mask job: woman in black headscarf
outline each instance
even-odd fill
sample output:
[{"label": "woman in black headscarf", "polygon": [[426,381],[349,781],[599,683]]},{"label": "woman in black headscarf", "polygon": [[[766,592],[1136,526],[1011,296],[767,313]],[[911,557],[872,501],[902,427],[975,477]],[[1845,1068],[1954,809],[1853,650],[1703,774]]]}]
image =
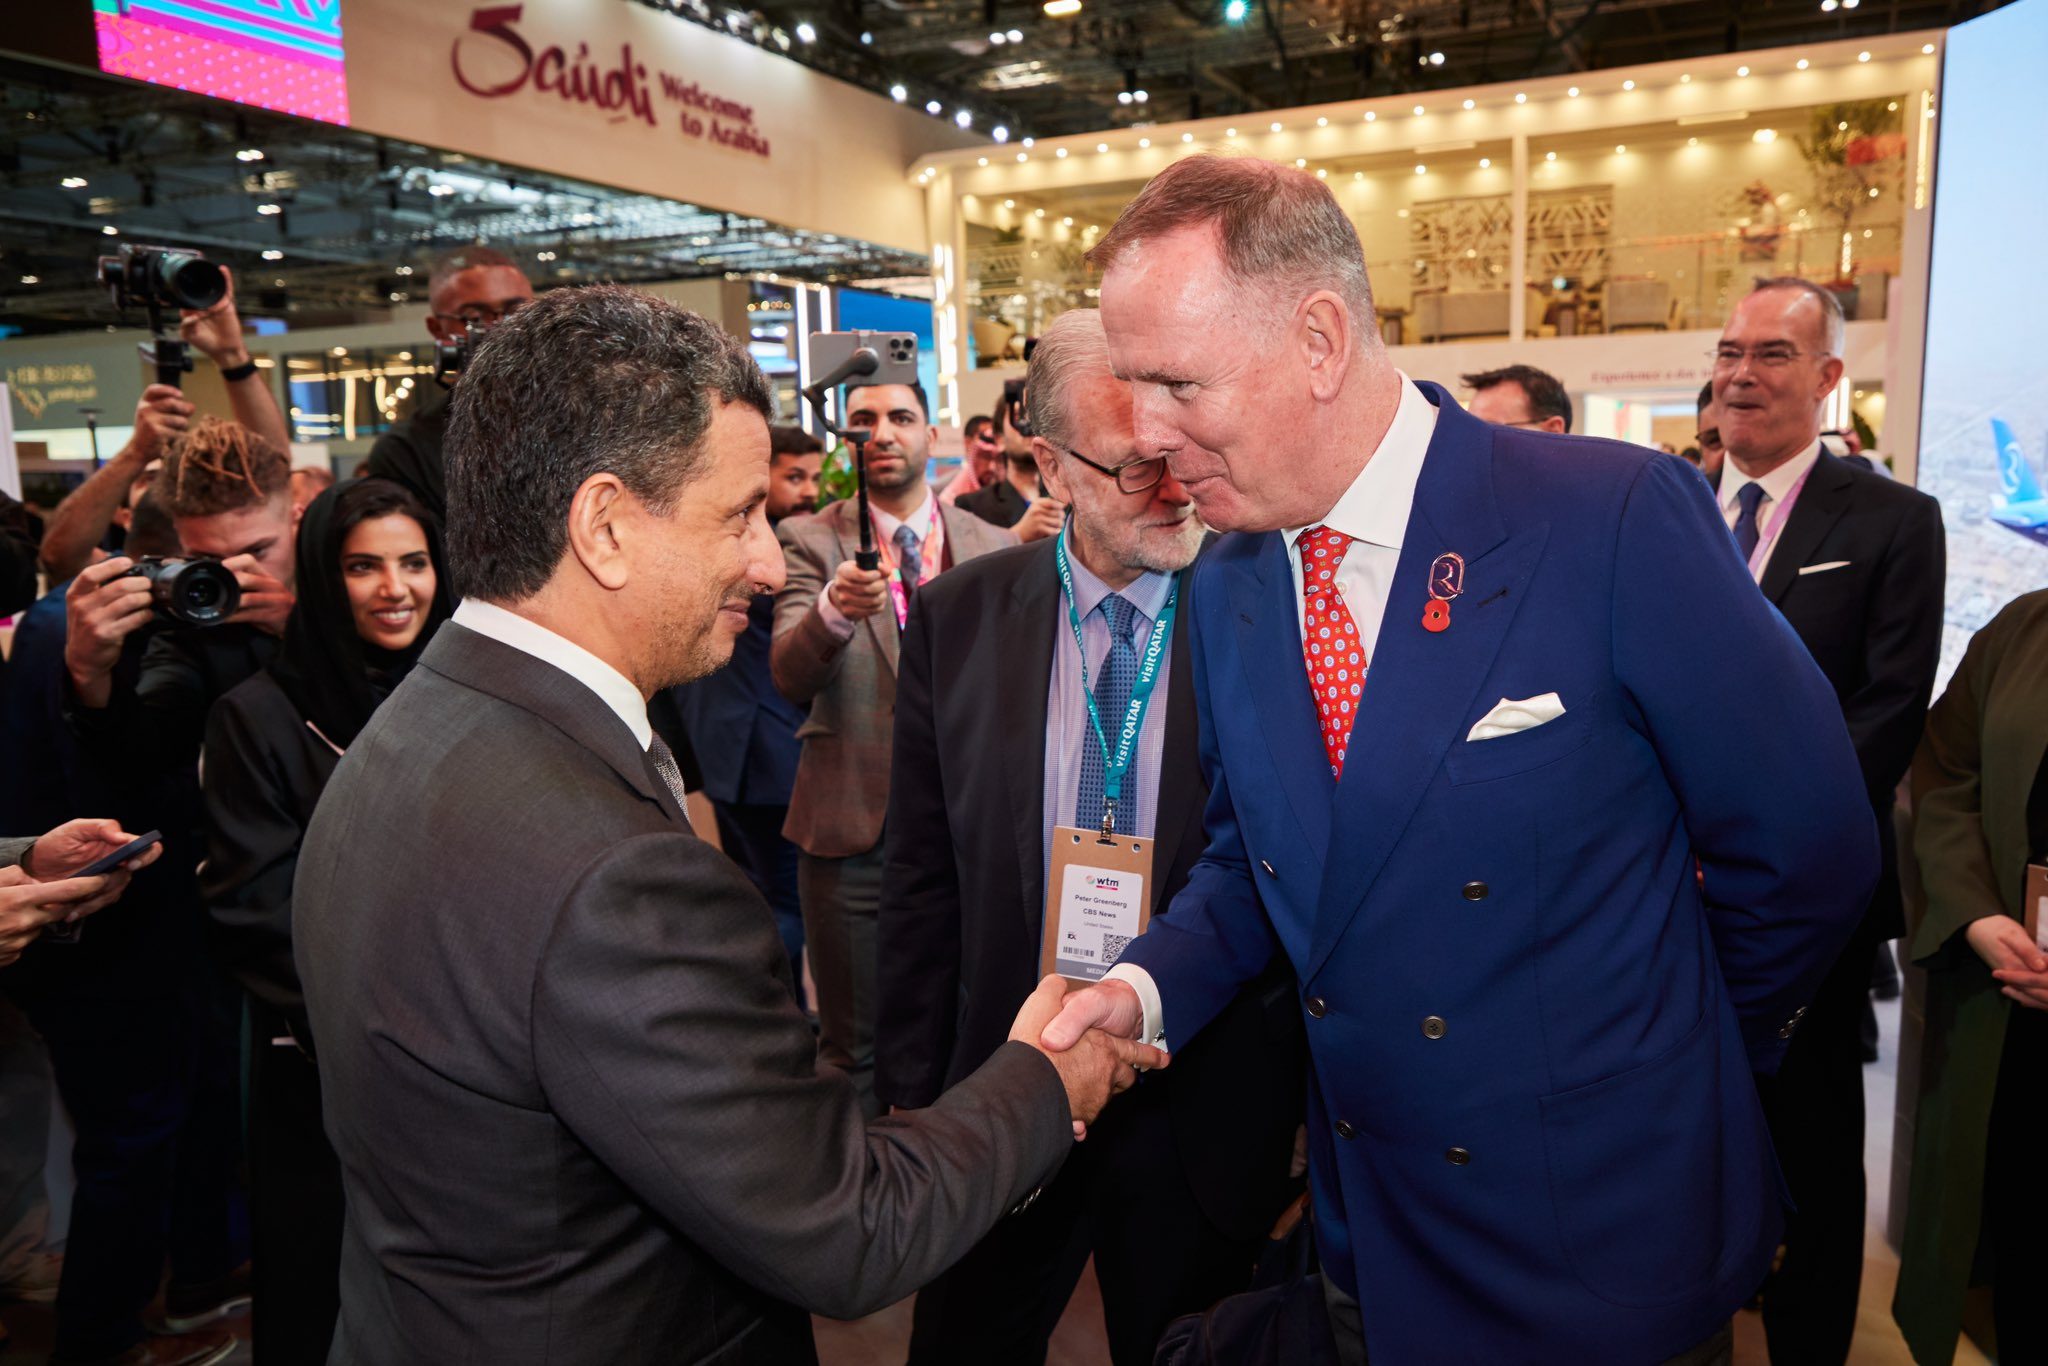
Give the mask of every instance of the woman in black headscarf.
[{"label": "woman in black headscarf", "polygon": [[257,1349],[265,1363],[324,1363],[337,1314],[342,1198],[338,1164],[322,1130],[318,1077],[291,942],[291,891],[299,849],[315,806],[340,757],[411,667],[451,607],[438,532],[414,495],[391,481],[362,478],[324,492],[307,507],[296,538],[297,598],[279,655],[269,668],[228,693],[210,712],[202,773],[210,835],[201,879],[220,956],[251,994],[252,1038],[250,1080],[254,1307]]}]

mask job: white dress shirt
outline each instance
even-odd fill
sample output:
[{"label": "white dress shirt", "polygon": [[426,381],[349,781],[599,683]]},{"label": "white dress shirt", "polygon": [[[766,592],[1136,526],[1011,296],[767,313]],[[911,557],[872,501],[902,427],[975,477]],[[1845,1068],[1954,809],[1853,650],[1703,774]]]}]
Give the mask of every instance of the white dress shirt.
[{"label": "white dress shirt", "polygon": [[[892,561],[897,530],[907,523],[919,538],[921,557],[927,554],[925,543],[933,540],[943,547],[943,526],[931,513],[932,496],[928,484],[920,482],[920,490],[925,496],[906,517],[900,518],[873,504],[870,509],[877,527],[877,548],[881,550],[885,567]],[[817,609],[828,630],[839,640],[851,639],[856,623],[842,612],[832,600],[829,580],[818,598]]]},{"label": "white dress shirt", "polygon": [[653,736],[645,699],[631,681],[600,658],[558,634],[522,616],[491,603],[474,598],[462,600],[451,618],[455,623],[536,658],[582,683],[629,728],[643,752],[650,748]]},{"label": "white dress shirt", "polygon": [[[1313,525],[1331,528],[1354,539],[1337,574],[1337,586],[1363,641],[1372,642],[1367,658],[1368,675],[1388,603],[1419,479],[1438,416],[1436,408],[1404,374],[1396,414],[1386,433],[1348,489],[1324,517]],[[1104,976],[1127,982],[1139,996],[1145,1014],[1140,1037],[1164,1048],[1163,1004],[1152,976],[1136,964],[1117,964]],[[1284,530],[1297,607],[1296,623],[1306,641],[1305,605],[1298,542],[1309,526]]]},{"label": "white dress shirt", "polygon": [[1761,582],[1789,515],[1777,521],[1776,514],[1791,491],[1812,469],[1822,449],[1818,437],[1804,451],[1756,480],[1739,470],[1732,459],[1724,461],[1718,497],[1724,520],[1732,533],[1741,515],[1738,496],[1742,488],[1751,483],[1761,484],[1765,494],[1757,509],[1758,545],[1761,552],[1754,577]]}]

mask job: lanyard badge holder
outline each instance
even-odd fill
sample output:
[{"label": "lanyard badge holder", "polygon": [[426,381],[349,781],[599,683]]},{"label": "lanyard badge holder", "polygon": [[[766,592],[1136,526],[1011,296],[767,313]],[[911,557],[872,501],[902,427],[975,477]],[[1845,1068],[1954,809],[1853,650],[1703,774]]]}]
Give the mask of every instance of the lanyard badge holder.
[{"label": "lanyard badge holder", "polygon": [[[1103,752],[1105,803],[1097,827],[1055,826],[1047,875],[1041,954],[1041,975],[1055,974],[1082,982],[1099,980],[1149,924],[1153,853],[1152,839],[1116,833],[1116,810],[1135,759],[1139,738],[1169,643],[1177,609],[1179,579],[1177,575],[1148,640],[1129,703],[1112,744],[1087,679],[1086,654],[1063,529],[1056,543],[1055,556],[1069,623],[1081,664],[1082,688],[1093,740]],[[1077,821],[1087,821],[1092,813],[1076,812]]]}]

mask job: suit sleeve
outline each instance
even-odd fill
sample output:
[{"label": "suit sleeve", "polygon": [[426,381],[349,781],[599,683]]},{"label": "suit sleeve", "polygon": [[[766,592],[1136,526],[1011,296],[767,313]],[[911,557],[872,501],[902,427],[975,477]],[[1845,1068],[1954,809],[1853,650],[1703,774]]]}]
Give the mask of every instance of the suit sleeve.
[{"label": "suit sleeve", "polygon": [[1905,775],[1919,741],[1939,661],[1945,575],[1945,539],[1938,503],[1917,497],[1896,527],[1873,584],[1865,633],[1865,680],[1841,705],[1872,802],[1888,807],[1893,791]]},{"label": "suit sleeve", "polygon": [[540,957],[532,998],[532,1044],[540,1083],[555,1114],[625,1185],[707,1254],[769,1295],[835,1318],[856,1318],[903,1298],[962,1256],[1025,1194],[1049,1180],[1072,1147],[1070,1115],[1057,1071],[1030,1046],[1011,1043],[929,1109],[865,1123],[850,1082],[815,1062],[815,1038],[773,969],[783,950],[757,896],[729,861],[684,833],[663,833],[615,843],[578,879]]},{"label": "suit sleeve", "polygon": [[240,698],[232,694],[215,707],[209,719],[201,773],[207,820],[206,860],[200,872],[201,893],[217,932],[213,938],[228,969],[254,997],[279,1010],[297,1014],[304,1005],[293,956],[291,933],[291,892],[304,833],[274,752]]},{"label": "suit sleeve", "polygon": [[19,865],[39,836],[0,839],[0,868],[13,867]]},{"label": "suit sleeve", "polygon": [[1982,740],[1985,698],[1998,667],[2007,624],[1996,618],[1972,639],[1953,679],[1927,716],[1925,734],[1912,764],[1914,851],[1926,907],[1918,924],[1909,927],[1909,958],[1931,969],[1956,961],[1952,954],[1974,954],[1956,938],[1978,919],[2008,912],[1984,829],[1982,802]]},{"label": "suit sleeve", "polygon": [[821,598],[837,571],[837,565],[826,563],[830,552],[817,535],[805,537],[803,524],[786,521],[777,531],[786,559],[786,583],[776,596],[773,640],[771,647],[771,673],[777,690],[798,706],[807,706],[835,679],[847,642],[834,634],[819,612]]},{"label": "suit sleeve", "polygon": [[1676,793],[1702,874],[1705,908],[1718,958],[1755,1070],[1774,1073],[1789,1036],[1781,1037],[1808,1001],[1863,914],[1879,870],[1876,828],[1855,754],[1835,694],[1797,636],[1751,582],[1705,488],[1690,469],[1676,460],[1652,460],[1638,475],[1623,509],[1617,543],[1612,634],[1618,680]]},{"label": "suit sleeve", "polygon": [[885,857],[878,924],[876,1090],[885,1103],[911,1110],[930,1105],[941,1093],[955,1047],[962,953],[960,888],[935,730],[932,644],[926,594],[913,594],[901,650],[894,715],[892,778],[885,830]]},{"label": "suit sleeve", "polygon": [[193,646],[183,638],[183,631],[160,631],[147,642],[133,688],[123,686],[123,674],[118,668],[107,707],[90,709],[79,702],[67,676],[63,682],[67,718],[87,758],[105,774],[160,773],[189,766],[197,759],[204,737],[207,713],[216,696]]},{"label": "suit sleeve", "polygon": [[[1197,708],[1200,761],[1210,790],[1203,817],[1206,848],[1168,908],[1124,953],[1119,963],[1141,968],[1151,977],[1160,999],[1162,1046],[1181,1047],[1229,1004],[1239,989],[1264,971],[1279,947],[1257,893],[1227,773],[1211,721],[1209,626],[1202,611],[1190,611],[1190,655]],[[1223,600],[1220,592],[1201,584],[1189,606]],[[1218,631],[1222,640],[1234,646],[1234,635],[1226,625]],[[1194,576],[1207,576],[1199,564]]]}]

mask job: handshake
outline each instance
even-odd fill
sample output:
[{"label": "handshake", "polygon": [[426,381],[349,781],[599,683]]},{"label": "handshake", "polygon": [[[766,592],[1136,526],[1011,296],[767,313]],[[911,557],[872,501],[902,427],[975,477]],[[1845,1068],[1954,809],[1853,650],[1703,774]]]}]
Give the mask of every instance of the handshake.
[{"label": "handshake", "polygon": [[1058,976],[1045,977],[1020,1009],[1008,1039],[1037,1048],[1053,1065],[1065,1087],[1077,1141],[1085,1138],[1087,1125],[1095,1120],[1113,1096],[1134,1085],[1138,1071],[1164,1069],[1171,1057],[1160,1049],[1134,1041],[1138,1026],[1134,992],[1119,982],[1111,985],[1132,998],[1130,1010],[1110,1009],[1114,996],[1100,987],[1085,988],[1068,995],[1068,983]]}]

